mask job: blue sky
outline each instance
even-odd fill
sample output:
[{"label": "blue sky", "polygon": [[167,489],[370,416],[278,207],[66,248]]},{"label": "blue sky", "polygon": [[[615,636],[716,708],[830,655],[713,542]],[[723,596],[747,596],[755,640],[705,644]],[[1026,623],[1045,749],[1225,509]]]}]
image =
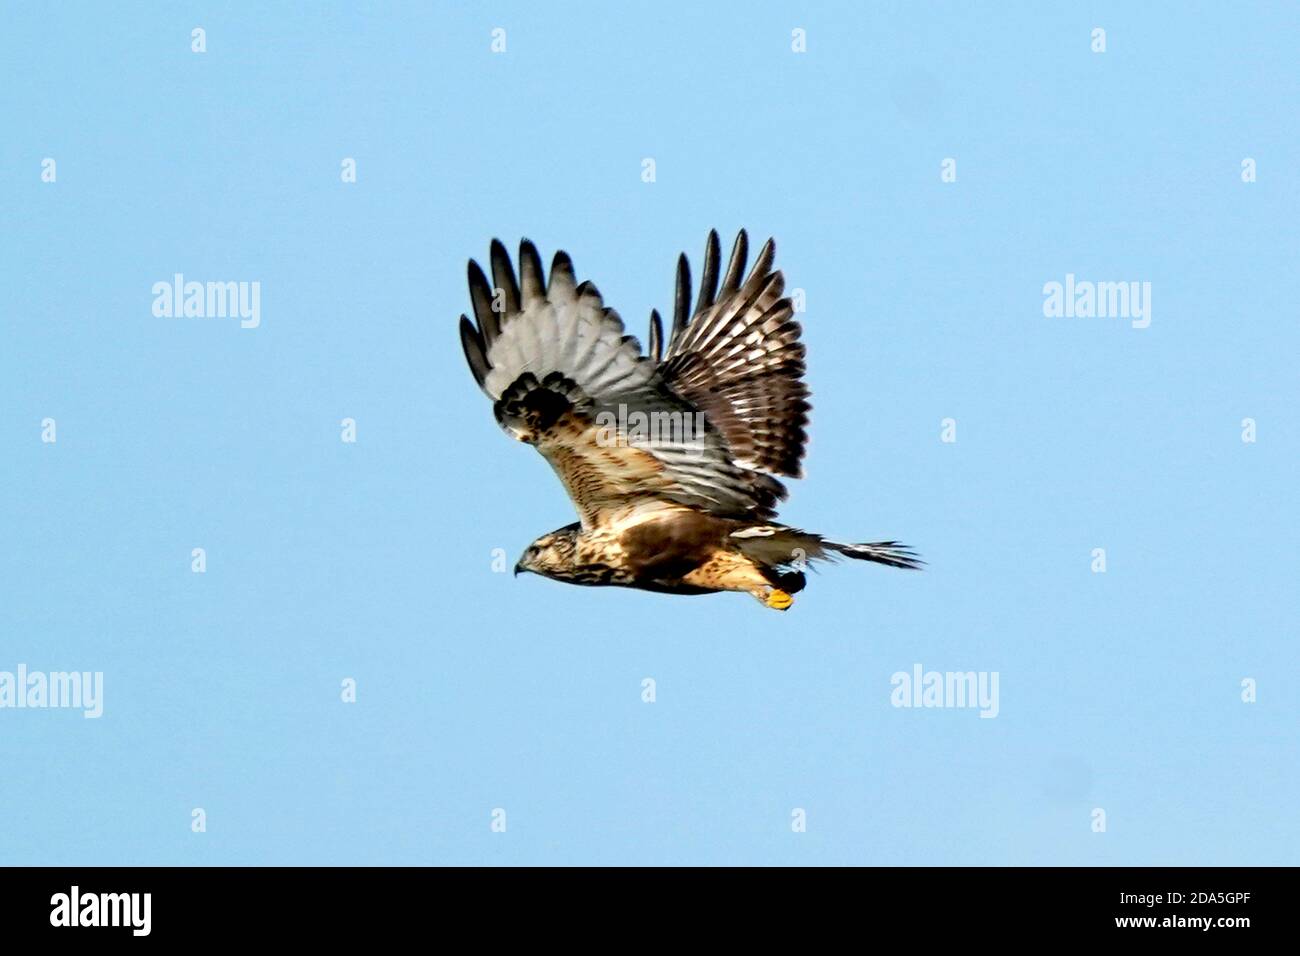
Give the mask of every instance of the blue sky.
[{"label": "blue sky", "polygon": [[[103,672],[103,717],[56,709],[0,709],[0,864],[1293,864],[1298,860],[1297,421],[1300,15],[1295,5],[1015,5],[998,12],[955,4],[712,4],[702,7],[437,3],[314,10],[255,5],[11,6],[0,42],[0,266],[7,291],[0,368],[4,548],[0,548],[0,670]],[[455,320],[469,309],[463,269],[495,237],[567,250],[640,336],[651,308],[669,309],[675,256],[742,227],[775,238],[789,287],[804,289],[813,413],[806,479],[793,483],[785,521],[847,540],[902,539],[931,562],[924,574],[860,565],[826,568],[782,615],[740,594],[687,598],[570,586],[492,571],[493,548],[514,559],[534,537],[574,519],[565,495],[540,456],[502,436],[462,360]],[[154,317],[152,287],[178,273],[199,281],[259,282],[261,323]],[[890,675],[913,668],[999,674],[1000,713],[892,707]],[[1043,316],[1044,284],[1081,279],[1151,282],[1151,322]],[[341,419],[357,421],[357,442],[340,441]],[[206,549],[206,573],[191,572],[192,548]]]}]

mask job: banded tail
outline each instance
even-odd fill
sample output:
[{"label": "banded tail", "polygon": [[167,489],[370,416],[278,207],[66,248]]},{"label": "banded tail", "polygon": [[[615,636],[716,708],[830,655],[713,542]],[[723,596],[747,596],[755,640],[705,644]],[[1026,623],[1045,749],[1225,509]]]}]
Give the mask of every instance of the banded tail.
[{"label": "banded tail", "polygon": [[730,536],[740,551],[757,565],[773,584],[791,593],[801,590],[804,584],[802,569],[811,561],[832,561],[841,556],[908,570],[919,570],[926,564],[911,548],[896,541],[889,541],[849,544],[830,541],[819,535],[776,524],[744,526]]},{"label": "banded tail", "polygon": [[894,567],[912,570],[920,570],[925,564],[912,549],[896,541],[875,542],[859,544],[841,544],[836,542],[822,541],[823,548],[827,548],[847,557],[874,562]]}]

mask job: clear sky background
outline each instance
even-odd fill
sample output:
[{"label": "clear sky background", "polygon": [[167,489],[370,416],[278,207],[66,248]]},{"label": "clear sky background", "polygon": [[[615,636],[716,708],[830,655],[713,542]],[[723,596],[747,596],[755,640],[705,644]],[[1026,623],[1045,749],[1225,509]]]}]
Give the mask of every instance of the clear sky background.
[{"label": "clear sky background", "polygon": [[[0,352],[0,669],[103,671],[105,714],[0,709],[0,862],[24,864],[1276,864],[1300,862],[1297,547],[1300,9],[1294,4],[875,5],[431,3],[358,7],[262,4],[8,5],[0,38],[0,266],[5,294]],[[813,412],[806,480],[793,482],[784,520],[847,540],[902,539],[931,562],[923,574],[858,564],[826,568],[782,615],[738,594],[687,598],[572,586],[492,571],[493,548],[514,560],[533,537],[574,520],[563,490],[539,456],[501,434],[463,362],[455,322],[469,307],[463,272],[494,237],[565,249],[641,337],[650,308],[670,309],[674,258],[745,226],[757,240],[774,235],[789,287],[803,288]],[[1000,674],[1000,715],[891,707],[891,674],[914,666]],[[190,279],[261,282],[261,324],[153,317],[151,286],[180,272]],[[1042,287],[1066,277],[1152,283],[1152,322],[1044,318]],[[194,547],[207,549],[207,573],[190,572]],[[192,28],[206,29],[207,53],[191,53]],[[357,420],[357,443],[339,440],[344,417]],[[492,809],[507,810],[507,832],[490,832]],[[57,443],[41,442],[42,419],[57,420]],[[1093,27],[1106,29],[1107,52],[1090,51]],[[807,53],[791,52],[792,29],[806,29]],[[957,442],[940,441],[942,419],[956,419]],[[341,182],[343,158],[356,159],[357,183]],[[1257,680],[1258,702],[1242,702],[1242,679]],[[340,701],[343,679],[357,681],[357,703]],[[506,29],[506,53],[491,53],[493,28]]]}]

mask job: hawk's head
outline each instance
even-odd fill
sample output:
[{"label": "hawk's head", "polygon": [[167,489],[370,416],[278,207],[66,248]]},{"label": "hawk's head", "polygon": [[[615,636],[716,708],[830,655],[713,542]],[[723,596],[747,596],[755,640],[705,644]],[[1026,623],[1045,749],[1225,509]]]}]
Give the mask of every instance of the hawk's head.
[{"label": "hawk's head", "polygon": [[515,574],[526,571],[561,580],[573,580],[578,575],[575,557],[579,525],[575,523],[540,537],[527,548],[514,568]]}]

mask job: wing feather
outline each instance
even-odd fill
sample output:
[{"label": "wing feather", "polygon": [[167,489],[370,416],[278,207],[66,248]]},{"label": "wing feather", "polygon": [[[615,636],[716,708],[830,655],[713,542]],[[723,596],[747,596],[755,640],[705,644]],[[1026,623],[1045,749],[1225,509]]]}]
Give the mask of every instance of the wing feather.
[{"label": "wing feather", "polygon": [[490,249],[490,263],[495,289],[503,293],[505,314],[513,314],[520,311],[520,303],[519,290],[509,256],[503,244],[498,240],[493,240]]},{"label": "wing feather", "polygon": [[[521,243],[518,278],[502,243],[494,240],[490,249],[492,287],[480,266],[470,261],[468,276],[474,323],[462,316],[460,334],[470,372],[493,403],[498,422],[512,436],[535,445],[556,471],[586,526],[600,525],[619,509],[673,506],[699,509],[726,516],[768,519],[786,491],[770,474],[796,474],[807,407],[802,381],[803,350],[780,273],[772,271],[774,248],[766,243],[749,275],[741,282],[748,246],[742,230],[718,289],[720,249],[716,232],[709,234],[696,310],[691,314],[690,268],[685,256],[679,259],[672,330],[666,341],[659,313],[652,313],[648,356],[590,281],[577,284],[570,257],[557,251],[547,279],[535,246],[526,239]],[[637,429],[635,417],[670,423],[669,431]]]},{"label": "wing feather", "polygon": [[722,434],[736,464],[756,471],[799,478],[806,442],[810,394],[803,380],[805,351],[791,301],[785,297],[782,273],[773,270],[776,249],[772,240],[766,241],[742,285],[741,280],[749,243],[743,229],[737,238],[717,300],[705,294],[709,283],[709,262],[716,261],[716,235],[711,233],[705,256],[705,277],[696,314],[671,338],[660,367],[666,385],[699,408]]},{"label": "wing feather", "polygon": [[722,283],[720,298],[724,298],[736,292],[743,274],[748,253],[748,239],[746,231],[742,229],[737,236],[729,262],[727,271]]}]

